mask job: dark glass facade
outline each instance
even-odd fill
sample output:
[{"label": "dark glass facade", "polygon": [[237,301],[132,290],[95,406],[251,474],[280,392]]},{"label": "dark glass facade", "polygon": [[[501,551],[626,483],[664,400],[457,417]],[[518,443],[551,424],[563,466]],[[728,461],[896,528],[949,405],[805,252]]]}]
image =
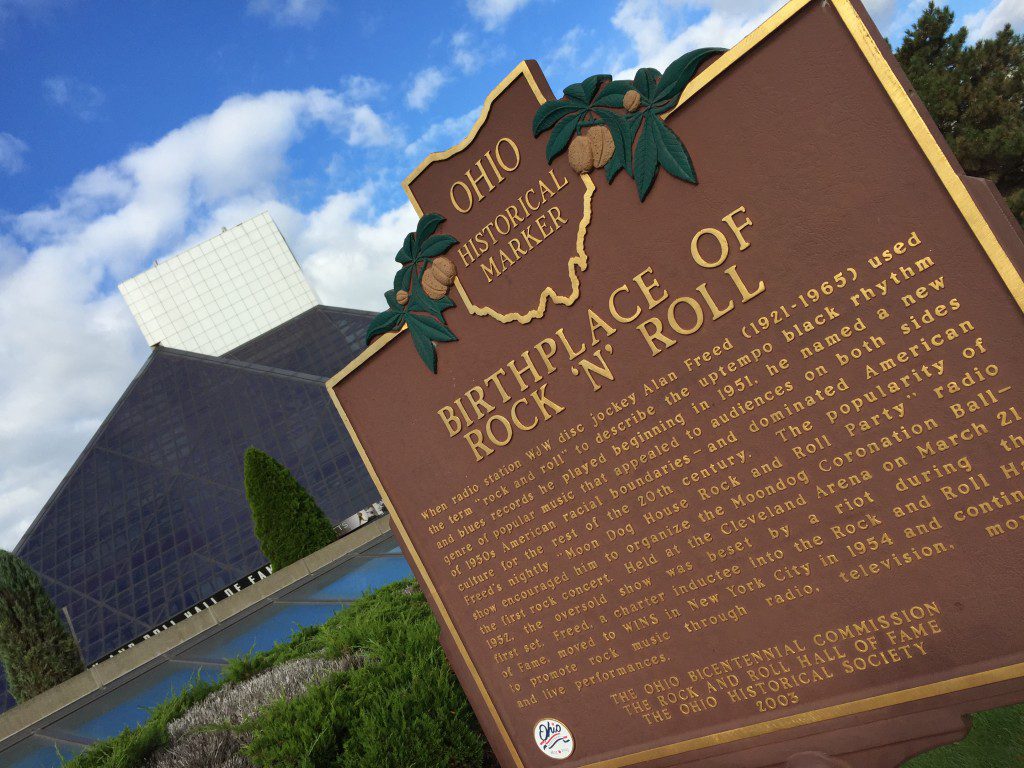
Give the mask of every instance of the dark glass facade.
[{"label": "dark glass facade", "polygon": [[335,523],[380,499],[326,391],[325,381],[363,350],[365,329],[372,314],[318,306],[219,358],[157,347],[14,551],[36,569],[59,608],[66,608],[88,664],[93,662],[266,563],[255,538],[243,484],[242,457],[248,446],[261,448],[289,468]]},{"label": "dark glass facade", "polygon": [[339,348],[362,350],[365,346],[366,329],[374,313],[320,306],[307,311],[285,324],[225,354],[224,357],[330,378],[340,370],[337,352]]}]

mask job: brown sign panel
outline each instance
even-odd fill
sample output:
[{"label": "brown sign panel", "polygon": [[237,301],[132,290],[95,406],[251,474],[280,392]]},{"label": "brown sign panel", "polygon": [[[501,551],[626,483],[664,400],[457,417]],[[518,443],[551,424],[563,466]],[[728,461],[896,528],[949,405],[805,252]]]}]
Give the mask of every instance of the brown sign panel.
[{"label": "brown sign panel", "polygon": [[884,745],[904,741],[903,754],[958,728],[958,714],[1016,696],[1024,670],[1021,554],[1024,549],[1024,376],[1020,231],[985,185],[965,178],[903,85],[859,3],[794,1],[696,76],[665,120],[692,154],[699,185],[661,173],[642,204],[630,179],[576,174],[563,154],[549,164],[530,124],[539,103],[554,98],[534,63],[521,65],[494,91],[470,137],[450,151],[429,157],[406,183],[416,208],[443,214],[459,276],[446,319],[459,341],[438,346],[436,375],[424,368],[407,331],[384,335],[328,386],[392,513],[392,523],[438,616],[450,658],[504,767],[573,766],[768,765],[806,748],[848,754],[869,748],[876,764],[897,759]]}]

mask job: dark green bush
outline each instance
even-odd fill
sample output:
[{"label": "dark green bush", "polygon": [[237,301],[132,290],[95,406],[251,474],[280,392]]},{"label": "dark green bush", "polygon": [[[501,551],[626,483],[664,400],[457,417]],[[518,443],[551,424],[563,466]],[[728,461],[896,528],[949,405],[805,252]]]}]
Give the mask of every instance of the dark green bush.
[{"label": "dark green bush", "polygon": [[[301,645],[332,656],[351,648],[361,650],[367,657],[367,664],[312,689],[286,706],[268,708],[252,722],[253,740],[246,752],[256,765],[338,766],[342,768],[395,768],[476,767],[492,759],[474,716],[438,642],[438,628],[426,602],[409,580],[387,586],[329,620],[313,638],[300,638]],[[277,663],[291,656],[291,648],[276,648]]]},{"label": "dark green bush", "polygon": [[253,514],[254,528],[262,550],[275,570],[285,567],[334,541],[336,536],[330,521],[309,494],[284,466],[265,453],[250,446],[244,457],[244,479],[247,498]]},{"label": "dark green bush", "polygon": [[7,551],[0,550],[0,660],[4,667],[10,691],[18,702],[24,701],[83,671],[83,666],[76,643],[62,620],[55,604],[46,592],[38,575],[18,557]]},{"label": "dark green bush", "polygon": [[299,630],[290,640],[270,650],[232,660],[224,669],[218,684],[200,682],[154,709],[147,723],[91,747],[69,763],[69,768],[141,768],[168,742],[166,725],[225,683],[243,681],[292,659],[311,656],[339,658],[358,652],[365,658],[363,665],[333,674],[295,698],[275,701],[241,726],[250,742],[244,749],[246,758],[257,766],[316,768],[479,768],[494,765],[493,758],[465,697],[439,645],[437,625],[427,603],[410,579],[388,586],[353,603],[320,626]]}]

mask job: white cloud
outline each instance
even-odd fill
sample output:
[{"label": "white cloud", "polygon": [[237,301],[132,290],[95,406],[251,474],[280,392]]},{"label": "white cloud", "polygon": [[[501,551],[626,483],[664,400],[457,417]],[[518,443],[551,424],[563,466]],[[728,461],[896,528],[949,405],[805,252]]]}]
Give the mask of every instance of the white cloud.
[{"label": "white cloud", "polygon": [[366,102],[381,98],[387,90],[386,85],[380,81],[370,77],[359,75],[353,75],[342,81],[342,93],[349,99],[360,102]]},{"label": "white cloud", "polygon": [[7,23],[19,18],[33,20],[51,15],[54,9],[69,4],[69,0],[0,0],[0,30]]},{"label": "white cloud", "polygon": [[478,70],[484,61],[484,57],[480,51],[471,45],[471,36],[466,30],[460,30],[453,34],[451,39],[452,55],[452,61],[459,70],[465,74],[469,74]]},{"label": "white cloud", "polygon": [[268,208],[275,216],[322,297],[366,309],[383,306],[382,292],[395,266],[391,258],[416,218],[408,206],[378,212],[372,204],[373,187],[338,193],[302,211],[285,202],[278,186],[287,175],[288,155],[316,125],[325,125],[352,146],[377,143],[383,122],[367,105],[353,104],[341,93],[313,89],[239,96],[111,163],[82,174],[60,194],[55,205],[0,218],[0,482],[0,546],[13,547],[147,355],[146,345],[114,285],[152,262]]},{"label": "white cloud", "polygon": [[467,0],[467,6],[471,14],[483,23],[485,29],[492,31],[500,27],[517,11],[526,5],[530,0]]},{"label": "white cloud", "polygon": [[358,104],[341,95],[326,91],[314,90],[310,92],[309,110],[312,117],[330,127],[337,134],[346,138],[347,143],[353,146],[382,146],[399,140],[381,117],[368,104]]},{"label": "white cloud", "polygon": [[897,45],[904,29],[918,19],[927,4],[928,0],[865,0],[865,5],[872,19],[884,35],[889,36]]},{"label": "white cloud", "polygon": [[15,174],[23,170],[26,166],[24,158],[28,151],[28,145],[22,140],[6,132],[0,132],[0,173]]},{"label": "white cloud", "polygon": [[442,151],[453,145],[465,137],[480,114],[479,108],[475,108],[461,116],[448,118],[432,125],[418,138],[406,146],[405,151],[407,157],[417,162],[431,152]]},{"label": "white cloud", "polygon": [[390,143],[395,139],[400,139],[393,129],[389,129],[386,123],[373,109],[366,105],[358,105],[353,110],[350,116],[351,121],[346,131],[348,143],[354,146],[382,146]]},{"label": "white cloud", "polygon": [[11,236],[0,233],[0,279],[18,265],[22,263],[28,255],[28,252],[16,241]]},{"label": "white cloud", "polygon": [[105,96],[101,90],[93,86],[69,77],[53,77],[47,79],[43,82],[44,94],[47,100],[52,104],[69,110],[83,120],[92,120],[97,116],[99,108],[105,100]]},{"label": "white cloud", "polygon": [[437,67],[430,67],[417,73],[406,95],[406,102],[412,109],[423,110],[428,106],[438,90],[449,79]]},{"label": "white cloud", "polygon": [[[650,66],[662,69],[683,53],[701,47],[732,47],[784,4],[784,0],[621,0],[612,19],[613,26],[626,35],[632,47],[631,55],[612,57],[610,68],[620,76],[631,76],[637,67]],[[886,34],[898,32],[917,18],[927,0],[866,0],[865,4],[878,27]],[[1002,5],[1024,7],[1024,0],[996,0]],[[565,52],[570,53],[574,41],[569,38]]]},{"label": "white cloud", "polygon": [[308,26],[318,21],[328,6],[325,0],[249,0],[248,7],[249,12],[258,15],[267,16],[276,23],[283,26]]},{"label": "white cloud", "polygon": [[579,26],[569,29],[563,36],[558,46],[552,53],[550,57],[553,61],[562,61],[571,62],[577,59],[579,51],[579,45],[583,35],[583,31]]},{"label": "white cloud", "polygon": [[353,192],[342,192],[329,197],[320,208],[289,223],[288,228],[296,234],[287,235],[313,285],[324,302],[333,305],[379,310],[385,308],[383,293],[390,286],[397,266],[393,259],[405,234],[415,229],[417,218],[411,206],[406,203],[395,209],[377,212],[372,205],[373,187],[367,187]]},{"label": "white cloud", "polygon": [[968,28],[971,41],[992,37],[1008,23],[1016,30],[1020,30],[1024,25],[1024,0],[997,0],[993,4],[965,17],[964,22]]},{"label": "white cloud", "polygon": [[612,21],[614,26],[629,38],[633,49],[632,61],[622,60],[615,65],[630,76],[638,66],[649,66],[662,69],[674,59],[692,49],[712,46],[731,47],[781,5],[780,0],[723,0],[719,3],[708,0],[624,0],[617,9]]}]

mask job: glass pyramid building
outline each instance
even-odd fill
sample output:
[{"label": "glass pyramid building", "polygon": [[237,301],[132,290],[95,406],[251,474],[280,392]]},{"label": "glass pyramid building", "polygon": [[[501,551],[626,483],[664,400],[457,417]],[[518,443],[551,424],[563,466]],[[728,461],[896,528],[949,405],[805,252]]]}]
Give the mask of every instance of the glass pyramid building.
[{"label": "glass pyramid building", "polygon": [[[256,270],[247,289],[236,270],[230,290],[249,300],[228,307],[213,300],[209,311],[235,313],[245,304],[258,320],[229,329],[236,346],[218,354],[167,348],[158,339],[150,356],[14,550],[38,572],[58,607],[64,611],[90,665],[266,564],[255,537],[243,487],[242,456],[249,446],[258,447],[286,465],[336,524],[379,501],[379,497],[328,396],[324,383],[362,350],[371,313],[323,306],[274,304],[278,325],[264,331],[257,303],[267,301],[265,273]],[[181,270],[171,290],[157,291],[165,309],[193,271]],[[209,282],[210,262],[219,259],[216,247],[199,258]],[[0,691],[0,711],[14,705],[4,689]],[[251,220],[265,228],[267,215]],[[303,304],[309,304],[308,295],[295,291]],[[202,315],[204,307],[191,307],[192,315]],[[246,339],[246,328],[260,332]],[[182,336],[181,321],[174,328]]]}]

